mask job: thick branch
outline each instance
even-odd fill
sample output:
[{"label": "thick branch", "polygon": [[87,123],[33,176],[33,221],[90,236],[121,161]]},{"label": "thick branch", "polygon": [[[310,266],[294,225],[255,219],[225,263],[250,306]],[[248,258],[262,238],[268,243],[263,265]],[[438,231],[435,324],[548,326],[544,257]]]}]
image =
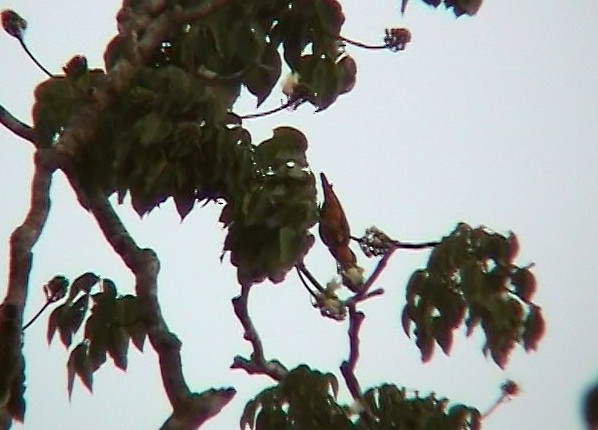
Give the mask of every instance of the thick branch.
[{"label": "thick branch", "polygon": [[32,128],[15,117],[7,110],[0,104],[0,123],[9,130],[18,136],[34,144],[35,145],[34,133]]},{"label": "thick branch", "polygon": [[174,409],[192,394],[184,379],[180,354],[181,342],[169,329],[162,315],[157,295],[157,277],[159,270],[159,261],[154,251],[150,249],[142,249],[138,247],[113,209],[107,198],[98,193],[91,196],[87,194],[70,178],[80,201],[84,202],[88,209],[92,213],[107,241],[135,276],[136,280],[136,291],[151,344],[158,354],[163,382],[166,393]]},{"label": "thick branch", "polygon": [[244,339],[250,342],[253,348],[253,352],[249,360],[240,356],[235,357],[230,369],[243,369],[250,374],[264,374],[269,376],[276,381],[280,381],[289,372],[279,361],[275,360],[266,361],[261,341],[248,313],[248,308],[249,286],[242,286],[241,295],[234,298],[232,302],[235,313],[243,326],[244,330]]},{"label": "thick branch", "polygon": [[134,274],[136,279],[136,291],[149,339],[154,349],[158,354],[162,380],[166,393],[173,408],[173,413],[163,426],[163,430],[188,430],[195,429],[208,419],[217,414],[228,403],[235,393],[234,389],[208,390],[200,395],[191,392],[184,378],[180,351],[182,344],[176,335],[170,331],[162,315],[157,294],[157,277],[159,270],[159,261],[153,249],[140,249],[124,226],[107,199],[99,193],[92,195],[87,194],[70,178],[79,199],[85,205],[95,218],[106,239]]},{"label": "thick branch", "polygon": [[0,396],[3,400],[1,404],[0,411],[4,427],[8,428],[10,424],[10,418],[23,419],[22,413],[14,406],[23,400],[18,398],[20,389],[19,385],[24,377],[24,359],[22,353],[22,342],[23,312],[26,302],[33,254],[32,249],[38,240],[47,220],[50,208],[50,201],[49,194],[53,172],[55,168],[44,163],[42,157],[36,152],[34,174],[31,187],[31,197],[29,210],[23,223],[15,229],[10,238],[10,250],[9,275],[7,293],[3,302],[0,306],[0,370]]}]

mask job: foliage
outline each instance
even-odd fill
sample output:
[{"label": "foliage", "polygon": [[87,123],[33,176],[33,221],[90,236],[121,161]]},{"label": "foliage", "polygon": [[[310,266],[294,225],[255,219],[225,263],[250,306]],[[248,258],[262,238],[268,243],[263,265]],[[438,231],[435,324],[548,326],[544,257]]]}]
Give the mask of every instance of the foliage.
[{"label": "foliage", "polygon": [[[94,374],[110,357],[116,367],[126,371],[130,341],[141,352],[148,335],[163,367],[173,363],[179,368],[162,368],[166,390],[173,407],[173,422],[182,421],[194,429],[221,410],[234,394],[234,388],[192,394],[182,378],[178,340],[161,319],[155,286],[159,265],[151,250],[138,248],[107,201],[115,193],[121,205],[129,198],[133,209],[142,217],[172,197],[182,220],[199,203],[224,202],[219,220],[227,230],[223,248],[236,268],[241,292],[232,305],[254,350],[249,359],[237,356],[231,367],[270,376],[277,382],[247,403],[239,426],[260,430],[308,428],[328,429],[479,430],[482,417],[478,409],[432,395],[422,396],[390,383],[362,390],[354,373],[359,354],[359,329],[365,317],[358,304],[385,291],[371,288],[396,250],[433,248],[427,266],[414,272],[407,284],[402,323],[406,335],[413,334],[423,362],[430,361],[436,343],[449,355],[455,330],[464,325],[469,336],[479,324],[486,338],[484,349],[502,369],[517,342],[527,351],[536,349],[545,327],[540,308],[531,301],[537,286],[530,265],[518,266],[514,261],[519,246],[515,234],[503,235],[462,223],[441,241],[405,245],[372,226],[361,239],[351,235],[349,221],[327,176],[321,172],[323,203],[318,209],[316,183],[307,158],[308,140],[302,132],[286,125],[275,128],[270,139],[255,144],[244,121],[261,115],[238,115],[233,110],[243,88],[255,97],[257,108],[269,97],[285,69],[290,70],[283,90],[289,100],[280,108],[311,104],[317,112],[328,108],[355,85],[356,63],[344,49],[347,43],[370,49],[404,50],[412,35],[406,28],[385,29],[383,45],[365,45],[340,35],[345,17],[337,0],[237,0],[208,2],[125,0],[118,16],[119,31],[104,51],[105,69],[89,69],[85,57],[74,56],[59,75],[52,74],[35,89],[33,140],[39,154],[57,153],[57,166],[66,174],[82,205],[92,213],[110,244],[136,276],[136,295],[121,295],[112,281],[87,271],[72,282],[60,274],[43,286],[48,306],[56,304],[48,318],[47,343],[57,335],[70,354],[67,363],[67,389],[70,397],[76,376],[91,392]],[[348,319],[349,358],[339,367],[355,403],[349,407],[338,402],[338,378],[302,365],[290,371],[277,360],[266,361],[262,345],[248,312],[249,288],[267,279],[279,284],[294,267],[323,316],[340,321]],[[24,419],[24,360],[19,348],[0,348],[0,404],[14,419]],[[339,278],[323,287],[302,262],[315,240],[310,230],[317,224],[320,238],[334,259]],[[0,346],[20,344],[23,311],[6,302],[0,310]],[[477,13],[481,0],[423,0],[434,7],[443,4],[457,15]],[[22,43],[26,22],[13,11],[2,12],[3,28]],[[356,240],[366,256],[380,258],[369,278],[349,245]],[[503,386],[503,397],[517,394],[517,384],[509,382]],[[337,290],[347,287],[350,297],[340,299]],[[68,148],[72,135],[84,141]]]},{"label": "foliage", "polygon": [[[142,352],[146,334],[146,329],[140,314],[137,298],[132,295],[118,295],[116,287],[110,279],[101,279],[95,274],[88,272],[76,278],[68,288],[68,295],[63,302],[54,309],[48,318],[47,341],[51,343],[57,331],[64,348],[71,348],[73,337],[85,323],[83,340],[71,350],[67,365],[68,385],[67,383],[69,398],[72,392],[75,375],[79,377],[85,386],[91,391],[93,384],[93,373],[105,363],[108,355],[112,358],[114,365],[122,370],[126,370],[129,341]],[[98,287],[100,291],[92,294],[93,287]]]},{"label": "foliage", "polygon": [[433,250],[426,268],[416,271],[409,280],[406,291],[407,303],[401,316],[405,334],[410,335],[411,322],[415,322],[416,343],[421,352],[422,361],[426,362],[432,357],[435,341],[447,356],[451,349],[454,331],[465,320],[468,337],[480,323],[487,339],[484,349],[485,354],[489,351],[494,361],[502,368],[506,365],[509,354],[517,342],[521,342],[526,350],[535,350],[544,332],[544,322],[538,307],[530,301],[536,289],[535,279],[528,267],[519,267],[512,263],[518,250],[518,240],[512,232],[508,238],[481,227],[474,229],[462,223]]},{"label": "foliage", "polygon": [[429,429],[448,430],[480,429],[481,414],[475,409],[462,405],[454,405],[448,408],[448,399],[439,399],[432,394],[421,398],[417,393],[413,396],[408,396],[405,389],[400,389],[388,383],[368,390],[364,393],[362,404],[352,408],[337,404],[338,380],[331,374],[323,374],[304,365],[292,370],[278,385],[266,389],[260,393],[246,405],[240,423],[241,429],[270,430],[302,428],[315,428],[325,430],[425,430]]}]

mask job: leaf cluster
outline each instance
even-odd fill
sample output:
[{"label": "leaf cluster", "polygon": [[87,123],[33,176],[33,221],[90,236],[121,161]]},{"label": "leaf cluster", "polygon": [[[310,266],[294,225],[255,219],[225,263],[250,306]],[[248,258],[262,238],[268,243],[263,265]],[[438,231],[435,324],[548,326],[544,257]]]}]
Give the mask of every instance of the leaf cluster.
[{"label": "leaf cluster", "polygon": [[304,135],[294,128],[280,127],[275,129],[272,137],[255,148],[255,174],[245,193],[239,193],[230,200],[222,212],[220,221],[229,228],[223,250],[231,252],[231,261],[238,269],[238,278],[241,285],[249,285],[263,280],[267,277],[274,282],[282,281],[285,275],[308,251],[314,240],[308,230],[317,221],[315,179],[308,166],[306,157],[307,141]]},{"label": "leaf cluster", "polygon": [[[72,349],[67,365],[68,387],[69,397],[72,392],[75,375],[79,377],[85,386],[91,391],[93,383],[93,373],[105,363],[109,354],[116,367],[126,371],[129,341],[142,352],[146,334],[145,324],[141,315],[137,298],[132,295],[118,295],[116,287],[110,279],[101,279],[90,271],[76,278],[70,286],[65,301],[54,309],[48,318],[47,341],[51,343],[57,331],[62,343],[68,350],[73,342],[73,337],[84,324],[83,340]],[[99,286],[100,292],[92,293],[93,286]]]},{"label": "leaf cluster", "polygon": [[[172,197],[182,219],[192,210],[196,202],[223,200],[227,203],[220,220],[230,228],[224,250],[230,251],[241,283],[248,284],[269,278],[277,283],[305,253],[313,240],[305,231],[316,222],[314,182],[305,156],[306,140],[300,132],[287,127],[275,130],[274,137],[258,145],[252,143],[250,134],[232,110],[243,85],[255,96],[259,105],[267,98],[281,75],[282,58],[299,77],[293,98],[309,101],[321,110],[330,105],[354,78],[355,68],[342,53],[337,41],[344,18],[339,3],[334,0],[310,0],[300,5],[295,1],[234,1],[197,21],[180,26],[154,50],[154,54],[146,63],[134,66],[131,79],[107,102],[98,119],[93,136],[73,159],[70,172],[84,188],[110,195],[116,192],[121,203],[129,194],[133,208],[141,217]],[[74,116],[96,101],[96,88],[110,76],[99,70],[89,70],[83,57],[75,57],[65,68],[65,75],[49,79],[36,87],[33,114],[37,139],[43,146],[53,145]],[[119,35],[108,45],[105,54],[107,72],[121,61],[133,60],[131,42]]]},{"label": "leaf cluster", "polygon": [[484,352],[489,352],[496,364],[503,368],[506,364],[509,354],[517,342],[521,343],[526,350],[535,350],[544,332],[544,322],[540,308],[531,302],[535,289],[535,279],[528,267],[519,267],[513,263],[518,250],[517,238],[513,233],[508,237],[488,231],[484,227],[473,228],[461,222],[452,233],[441,241],[432,252],[426,268],[415,271],[408,282],[406,293],[407,302],[402,315],[402,322],[405,333],[409,336],[411,332],[411,322],[415,323],[416,344],[420,350],[422,361],[426,362],[431,358],[436,342],[448,356],[452,345],[454,331],[464,322],[469,336],[477,325],[481,325],[486,337]]},{"label": "leaf cluster", "polygon": [[362,415],[356,423],[355,428],[361,430],[383,430],[387,429],[398,430],[477,430],[481,428],[481,415],[477,409],[460,404],[448,407],[449,400],[445,398],[437,398],[433,393],[422,398],[417,394],[408,397],[405,389],[400,389],[394,385],[385,384],[365,391],[363,402],[366,408],[373,413],[374,419]]},{"label": "leaf cluster", "polygon": [[337,430],[352,429],[352,424],[343,408],[335,402],[338,389],[338,382],[332,373],[324,374],[305,365],[301,365],[290,371],[287,375],[278,385],[265,389],[247,404],[241,417],[240,426],[242,430],[248,427],[253,430],[278,430],[307,428]]},{"label": "leaf cluster", "polygon": [[433,394],[421,398],[416,392],[413,396],[408,396],[405,389],[399,389],[394,385],[386,384],[366,390],[357,407],[348,407],[337,403],[338,382],[332,373],[324,374],[305,365],[301,365],[291,371],[278,385],[266,389],[246,404],[239,426],[242,430],[248,427],[253,430],[315,429],[346,430],[475,430],[480,428],[481,415],[476,409],[459,404],[448,407],[448,399],[438,398]]}]

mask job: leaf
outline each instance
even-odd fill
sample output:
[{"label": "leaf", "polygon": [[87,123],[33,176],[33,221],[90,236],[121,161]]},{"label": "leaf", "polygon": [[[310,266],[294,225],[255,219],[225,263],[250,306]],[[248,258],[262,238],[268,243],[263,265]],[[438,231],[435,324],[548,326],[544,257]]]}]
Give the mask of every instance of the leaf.
[{"label": "leaf", "polygon": [[286,415],[283,410],[279,407],[273,406],[275,407],[263,407],[257,417],[256,422],[256,430],[281,430],[286,429],[288,420]]},{"label": "leaf", "polygon": [[320,20],[320,24],[325,33],[320,36],[330,36],[335,37],[339,35],[342,26],[345,20],[345,17],[342,11],[341,5],[335,0],[315,0],[315,9]]},{"label": "leaf", "polygon": [[108,297],[113,300],[116,298],[117,294],[117,289],[115,283],[111,280],[107,278],[106,278],[102,280],[102,290],[105,296]]},{"label": "leaf", "polygon": [[537,350],[539,341],[543,336],[545,332],[545,322],[542,315],[540,307],[530,303],[529,313],[524,323],[524,331],[522,337],[524,344],[524,348],[526,351]]},{"label": "leaf", "polygon": [[130,337],[135,347],[142,352],[147,332],[144,322],[141,317],[138,301],[136,297],[132,295],[126,295],[117,300],[118,312],[118,319],[121,325]]},{"label": "leaf", "polygon": [[128,362],[127,357],[129,341],[129,337],[126,331],[120,327],[113,327],[110,331],[107,347],[108,353],[112,358],[115,366],[124,371],[126,371]]},{"label": "leaf", "polygon": [[71,331],[70,327],[67,326],[67,322],[65,321],[63,316],[63,319],[58,327],[61,342],[62,342],[64,346],[68,349],[70,346],[72,342],[72,336],[73,332]]},{"label": "leaf", "polygon": [[401,316],[401,321],[404,333],[406,334],[408,338],[410,338],[411,320],[411,318],[409,314],[409,309],[407,304],[403,309]]},{"label": "leaf", "polygon": [[526,303],[530,303],[531,300],[536,290],[536,281],[534,276],[531,271],[527,267],[522,269],[517,269],[511,276],[511,281],[515,288],[515,293]]},{"label": "leaf", "polygon": [[426,364],[432,357],[434,350],[434,338],[427,334],[420,334],[418,331],[417,335],[416,344],[420,350],[421,356],[421,361]]},{"label": "leaf", "polygon": [[267,44],[265,48],[259,63],[249,69],[243,77],[243,82],[247,88],[257,99],[257,108],[267,99],[279,78],[281,73],[281,61],[279,53],[271,44]]},{"label": "leaf", "polygon": [[54,335],[57,329],[61,323],[62,314],[67,307],[66,304],[62,304],[53,310],[48,318],[47,337],[46,335],[48,344],[51,344]]},{"label": "leaf", "polygon": [[329,385],[332,390],[335,399],[338,395],[339,388],[339,384],[337,379],[334,374],[330,373],[328,373],[324,375],[326,380],[327,380]]},{"label": "leaf", "polygon": [[69,295],[68,296],[68,300],[71,301],[76,297],[79,292],[89,293],[92,287],[98,282],[100,278],[95,274],[91,272],[88,272],[81,275],[73,281],[70,287]]},{"label": "leaf", "polygon": [[476,14],[481,6],[483,0],[453,0],[449,3],[449,1],[445,0],[445,2],[448,6],[451,2],[453,5],[455,15],[458,16],[465,14],[472,16]]},{"label": "leaf", "polygon": [[435,338],[438,344],[441,348],[445,355],[449,356],[452,347],[453,341],[453,332],[450,327],[442,325],[440,322],[442,320],[435,320]]},{"label": "leaf", "polygon": [[71,332],[74,333],[79,330],[86,314],[88,309],[89,301],[89,294],[85,294],[78,299],[68,310],[68,321],[64,324],[67,324]]},{"label": "leaf", "polygon": [[257,409],[259,405],[258,399],[251,399],[245,406],[242,414],[240,420],[240,429],[243,430],[248,426],[252,430],[254,429]]},{"label": "leaf", "polygon": [[132,130],[138,137],[141,144],[146,147],[150,145],[162,142],[170,135],[173,130],[173,123],[157,114],[156,112],[151,112],[144,116],[134,124]]},{"label": "leaf", "polygon": [[67,365],[67,388],[69,399],[71,398],[75,375],[79,376],[85,387],[92,393],[93,377],[93,372],[90,366],[90,363],[88,355],[88,347],[86,343],[82,342],[74,348],[70,355]]},{"label": "leaf", "polygon": [[180,217],[181,221],[188,215],[193,208],[196,200],[195,193],[194,189],[190,188],[184,190],[180,190],[175,193],[173,197],[177,211]]}]

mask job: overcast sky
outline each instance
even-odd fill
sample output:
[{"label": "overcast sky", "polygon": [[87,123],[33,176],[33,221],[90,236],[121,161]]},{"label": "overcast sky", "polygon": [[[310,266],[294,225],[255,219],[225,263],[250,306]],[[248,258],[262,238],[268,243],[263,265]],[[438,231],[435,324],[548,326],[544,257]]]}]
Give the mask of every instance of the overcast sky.
[{"label": "overcast sky", "polygon": [[[355,236],[374,223],[398,240],[433,240],[450,232],[459,221],[488,226],[500,232],[516,231],[521,242],[520,265],[534,262],[539,290],[534,300],[543,308],[548,329],[537,353],[526,354],[518,347],[504,372],[481,354],[482,336],[457,337],[449,359],[437,350],[431,362],[422,366],[417,349],[399,327],[405,285],[411,273],[426,262],[427,253],[396,253],[378,283],[388,293],[362,306],[367,315],[362,332],[362,355],[356,373],[364,388],[389,381],[486,409],[498,397],[500,384],[509,377],[521,384],[523,394],[485,420],[485,430],[516,428],[532,430],[581,428],[579,404],[582,392],[598,377],[596,263],[598,259],[597,198],[598,74],[598,2],[586,0],[570,3],[530,0],[523,2],[486,2],[475,19],[455,17],[412,0],[404,19],[398,16],[398,1],[382,0],[342,2],[347,19],[344,36],[377,44],[385,27],[408,26],[414,39],[403,54],[348,49],[359,65],[356,88],[318,115],[308,106],[249,123],[255,142],[262,141],[279,124],[299,127],[309,138],[308,156],[314,172],[325,171],[344,206]],[[183,342],[184,371],[191,388],[199,392],[214,386],[235,386],[239,393],[223,413],[204,427],[209,430],[235,429],[244,403],[271,381],[228,369],[234,355],[251,353],[229,302],[239,291],[231,265],[218,259],[225,233],[217,223],[220,206],[198,208],[181,224],[170,201],[141,221],[127,205],[118,209],[140,246],[155,248],[161,259],[160,296],[164,317]],[[27,415],[25,429],[158,429],[171,410],[161,387],[155,355],[149,346],[143,355],[131,348],[126,374],[108,364],[94,375],[94,395],[90,395],[77,381],[70,404],[66,394],[66,352],[59,342],[46,346],[44,318],[27,331],[25,348],[27,363]],[[324,371],[335,371],[348,354],[346,324],[321,319],[293,273],[283,285],[257,285],[252,291],[250,312],[264,342],[267,358],[278,358],[290,368],[303,362]],[[104,241],[92,218],[79,207],[61,173],[54,181],[52,211],[42,239],[36,247],[26,318],[32,316],[45,300],[40,287],[57,273],[72,279],[88,270],[113,279],[124,294],[133,290],[132,277]],[[68,1],[0,0],[0,10],[11,6],[29,21],[28,44],[45,66],[56,73],[73,54],[86,54],[92,67],[102,67],[102,49],[115,32],[116,1]],[[5,241],[23,218],[28,202],[33,147],[0,129],[0,253],[4,256],[0,276],[7,278],[8,249]],[[29,62],[13,38],[0,34],[0,102],[18,117],[29,122],[33,88],[45,77]],[[307,265],[324,283],[334,274],[334,262],[319,244],[307,257]],[[247,97],[237,106],[240,114],[254,110],[253,100]],[[278,105],[283,96],[275,94],[265,108]],[[371,270],[374,263],[360,256],[360,262]]]}]

